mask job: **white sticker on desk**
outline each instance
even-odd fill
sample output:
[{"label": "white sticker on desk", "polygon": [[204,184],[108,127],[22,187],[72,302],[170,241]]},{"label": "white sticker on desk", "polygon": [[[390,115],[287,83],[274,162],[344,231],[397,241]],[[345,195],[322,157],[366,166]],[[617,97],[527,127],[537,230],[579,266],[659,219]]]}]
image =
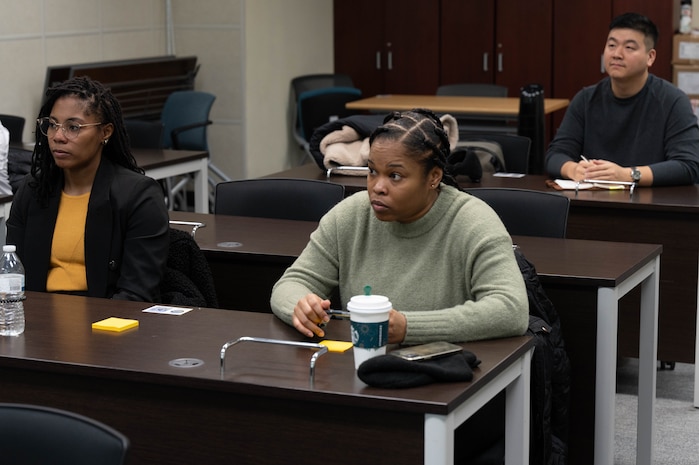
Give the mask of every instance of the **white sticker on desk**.
[{"label": "white sticker on desk", "polygon": [[176,316],[182,315],[192,310],[192,308],[171,307],[169,306],[156,305],[145,309],[144,308],[143,312],[148,313],[153,313],[171,315],[178,315]]}]

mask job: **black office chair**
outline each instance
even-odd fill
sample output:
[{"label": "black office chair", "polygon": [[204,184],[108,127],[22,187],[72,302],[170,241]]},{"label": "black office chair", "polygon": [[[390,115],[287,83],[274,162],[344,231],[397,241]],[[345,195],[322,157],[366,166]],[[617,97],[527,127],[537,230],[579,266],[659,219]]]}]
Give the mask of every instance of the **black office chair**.
[{"label": "black office chair", "polygon": [[344,186],[319,180],[280,178],[257,178],[220,183],[216,187],[214,213],[219,214],[310,221],[319,221],[323,215],[344,198]]},{"label": "black office chair", "polygon": [[0,114],[0,121],[4,127],[8,129],[10,137],[10,143],[21,143],[23,140],[23,131],[25,123],[25,118],[19,116],[3,114]]},{"label": "black office chair", "polygon": [[124,120],[125,128],[130,140],[131,148],[158,149],[163,148],[163,136],[164,128],[162,122],[158,121],[128,119]]},{"label": "black office chair", "polygon": [[352,80],[347,74],[327,74],[314,74],[295,77],[291,82],[295,106],[293,116],[294,120],[293,129],[293,135],[301,148],[310,156],[309,143],[314,130],[330,121],[358,113],[345,108],[346,103],[361,98],[361,91],[354,87]]},{"label": "black office chair", "polygon": [[509,188],[470,188],[464,190],[470,194],[483,200],[498,214],[509,233],[515,235],[564,238],[566,234],[567,222],[570,200],[566,197],[556,193]]},{"label": "black office chair", "polygon": [[[516,118],[503,117],[499,116],[475,115],[459,115],[455,115],[459,126],[460,138],[463,138],[470,133],[507,133],[516,134],[517,128],[515,124]],[[439,86],[436,92],[437,96],[460,96],[483,97],[507,97],[509,89],[505,86],[489,83],[457,83]]]},{"label": "black office chair", "polygon": [[130,444],[123,434],[100,422],[78,414],[53,408],[24,404],[1,403],[0,408],[0,451],[2,462],[7,464],[40,465],[46,464],[59,465],[123,465]]},{"label": "black office chair", "polygon": [[501,146],[507,172],[528,174],[531,141],[528,137],[511,134],[500,134],[492,133],[484,134],[468,133],[460,140],[459,145],[467,145],[469,141],[492,141],[496,142]]},{"label": "black office chair", "polygon": [[349,75],[341,73],[321,73],[319,74],[313,74],[298,76],[292,79],[291,86],[294,93],[294,99],[297,100],[303,92],[322,88],[335,87],[354,87],[353,81]]}]

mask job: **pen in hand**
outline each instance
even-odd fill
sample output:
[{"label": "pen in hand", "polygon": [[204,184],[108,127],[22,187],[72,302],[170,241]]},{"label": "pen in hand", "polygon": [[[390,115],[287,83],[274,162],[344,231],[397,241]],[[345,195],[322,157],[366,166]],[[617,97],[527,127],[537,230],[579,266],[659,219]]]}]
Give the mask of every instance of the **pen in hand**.
[{"label": "pen in hand", "polygon": [[580,155],[581,160],[586,162],[590,162],[589,161],[584,155]]}]

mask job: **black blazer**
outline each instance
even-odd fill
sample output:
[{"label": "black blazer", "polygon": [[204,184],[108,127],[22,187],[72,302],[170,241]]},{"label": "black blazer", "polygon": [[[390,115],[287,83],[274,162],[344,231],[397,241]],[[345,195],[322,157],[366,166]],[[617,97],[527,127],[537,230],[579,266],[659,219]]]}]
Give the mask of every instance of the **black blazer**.
[{"label": "black blazer", "polygon": [[[167,257],[169,220],[162,189],[155,180],[122,167],[103,157],[96,175],[89,200],[85,231],[85,254],[88,296],[155,302],[159,300],[159,287]],[[7,243],[16,245],[18,254],[25,268],[25,290],[45,292],[53,236],[63,181],[59,180],[45,208],[40,206],[34,189],[29,185],[32,175],[27,175],[14,196],[7,226]]]}]

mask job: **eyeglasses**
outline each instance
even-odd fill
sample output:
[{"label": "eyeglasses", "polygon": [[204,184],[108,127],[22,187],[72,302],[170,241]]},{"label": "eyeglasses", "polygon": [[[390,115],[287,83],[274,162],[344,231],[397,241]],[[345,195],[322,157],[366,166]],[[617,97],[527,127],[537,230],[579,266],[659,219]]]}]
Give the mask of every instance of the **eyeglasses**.
[{"label": "eyeglasses", "polygon": [[66,138],[71,140],[77,138],[80,132],[81,128],[85,127],[98,126],[104,124],[103,122],[82,124],[70,121],[65,123],[57,123],[48,117],[45,117],[37,119],[37,123],[42,134],[46,136],[53,135],[60,128]]}]

